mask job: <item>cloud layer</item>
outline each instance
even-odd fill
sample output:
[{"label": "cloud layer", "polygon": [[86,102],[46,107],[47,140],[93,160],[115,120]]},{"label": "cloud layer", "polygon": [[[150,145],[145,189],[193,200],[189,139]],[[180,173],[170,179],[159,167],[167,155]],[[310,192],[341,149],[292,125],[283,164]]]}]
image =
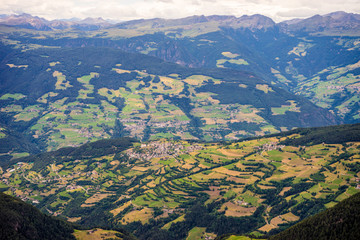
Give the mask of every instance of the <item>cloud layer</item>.
[{"label": "cloud layer", "polygon": [[43,17],[50,20],[55,19],[98,17],[102,17],[106,19],[121,20],[127,20],[145,18],[179,18],[194,15],[232,15],[236,16],[249,15],[259,13],[271,17],[277,22],[293,18],[302,18],[311,16],[317,14],[324,14],[336,11],[344,11],[356,13],[360,13],[360,0],[252,0],[106,0],[102,1],[94,0],[60,0],[56,1],[42,0],[0,0],[0,14],[27,13],[37,16]]}]

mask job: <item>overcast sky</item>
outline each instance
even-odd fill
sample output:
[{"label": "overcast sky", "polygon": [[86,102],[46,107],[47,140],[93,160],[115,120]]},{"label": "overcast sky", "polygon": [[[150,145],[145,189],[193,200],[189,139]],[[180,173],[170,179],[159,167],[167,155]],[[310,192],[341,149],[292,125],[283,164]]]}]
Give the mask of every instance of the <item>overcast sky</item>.
[{"label": "overcast sky", "polygon": [[316,14],[324,14],[336,11],[343,11],[355,13],[360,13],[360,0],[101,0],[0,0],[0,14],[11,14],[28,13],[35,16],[39,16],[49,20],[58,19],[96,17],[101,17],[105,19],[120,20],[127,20],[145,18],[177,18],[195,15],[233,15],[238,17],[244,15],[249,15],[258,13],[270,17],[277,22],[293,18],[302,18],[312,16]]}]

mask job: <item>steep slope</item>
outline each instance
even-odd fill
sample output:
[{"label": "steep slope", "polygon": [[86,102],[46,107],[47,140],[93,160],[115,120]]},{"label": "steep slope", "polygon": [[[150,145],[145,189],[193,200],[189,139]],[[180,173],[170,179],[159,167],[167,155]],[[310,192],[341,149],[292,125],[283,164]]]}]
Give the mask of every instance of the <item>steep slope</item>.
[{"label": "steep slope", "polygon": [[[359,131],[359,124],[287,132],[287,133],[238,142],[208,143],[189,141],[175,141],[163,140],[139,143],[126,139],[103,140],[76,148],[66,148],[56,151],[18,159],[3,167],[2,187],[8,194],[17,195],[23,199],[32,202],[39,208],[51,214],[63,216],[70,220],[89,227],[101,226],[113,228],[120,228],[124,227],[141,239],[183,239],[191,232],[205,232],[220,235],[228,233],[261,235],[276,232],[337,203],[358,192],[360,173],[360,147],[359,134],[356,139],[346,135],[350,132]],[[321,140],[320,144],[309,137],[309,132]],[[342,132],[345,137],[340,137],[332,132]],[[293,139],[300,139],[300,142],[288,142]]]},{"label": "steep slope", "polygon": [[24,203],[19,199],[12,197],[0,192],[0,238],[5,240],[16,239],[31,239],[42,240],[54,239],[65,240],[76,239],[72,234],[74,230],[72,226],[65,222],[43,214],[37,209],[29,204]]},{"label": "steep slope", "polygon": [[164,62],[156,58],[138,54],[131,54],[112,48],[85,47],[57,49],[47,48],[22,52],[15,51],[5,57],[0,66],[0,97],[1,113],[4,124],[19,132],[32,136],[34,142],[43,144],[48,150],[66,146],[75,146],[93,140],[112,137],[129,136],[143,140],[165,138],[211,140],[236,139],[246,136],[261,135],[298,127],[320,126],[338,123],[337,118],[325,110],[317,107],[305,99],[269,84],[251,73],[229,69],[204,69],[188,68],[178,65]]},{"label": "steep slope", "polygon": [[353,196],[339,203],[335,206],[320,213],[306,219],[286,230],[274,236],[270,237],[270,240],[294,239],[294,240],[328,239],[342,239],[355,240],[360,238],[360,193],[358,193]]},{"label": "steep slope", "polygon": [[33,141],[32,137],[24,135],[23,133],[20,133],[3,126],[4,125],[0,124],[0,166],[7,164],[10,159],[20,157],[27,156],[30,154],[34,154],[39,153],[41,148],[36,144]]},{"label": "steep slope", "polygon": [[0,239],[5,240],[32,240],[30,239],[39,240],[46,240],[50,239],[59,240],[85,240],[87,239],[98,240],[106,238],[107,239],[122,240],[135,240],[137,239],[126,231],[120,229],[119,231],[111,230],[106,230],[97,228],[88,230],[74,230],[73,225],[65,221],[43,214],[35,207],[18,199],[0,192]]}]

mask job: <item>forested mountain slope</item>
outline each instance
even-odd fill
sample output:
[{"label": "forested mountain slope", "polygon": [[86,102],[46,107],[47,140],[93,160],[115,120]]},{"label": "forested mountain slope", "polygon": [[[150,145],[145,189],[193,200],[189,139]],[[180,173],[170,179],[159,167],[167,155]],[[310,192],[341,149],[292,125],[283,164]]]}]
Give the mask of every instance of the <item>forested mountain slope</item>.
[{"label": "forested mountain slope", "polygon": [[[76,240],[74,239],[83,240],[89,239],[96,240],[100,239],[127,240],[135,240],[136,238],[122,229],[118,229],[119,231],[96,228],[87,230],[75,230],[73,224],[60,219],[49,216],[41,212],[35,207],[18,199],[0,192],[0,239],[5,240],[47,240],[51,239],[56,240]],[[76,228],[82,228],[78,224]]]},{"label": "forested mountain slope", "polygon": [[328,239],[326,240],[335,239],[342,239],[355,240],[360,238],[360,193],[358,193],[353,196],[344,200],[333,207],[306,219],[284,231],[270,238],[272,240],[292,239],[296,240]]},{"label": "forested mountain slope", "polygon": [[70,224],[65,222],[43,214],[36,208],[23,202],[19,199],[12,197],[0,192],[0,238],[4,240],[17,239],[21,240],[22,239],[46,240],[51,239],[68,240],[76,238],[72,234],[74,230]]}]

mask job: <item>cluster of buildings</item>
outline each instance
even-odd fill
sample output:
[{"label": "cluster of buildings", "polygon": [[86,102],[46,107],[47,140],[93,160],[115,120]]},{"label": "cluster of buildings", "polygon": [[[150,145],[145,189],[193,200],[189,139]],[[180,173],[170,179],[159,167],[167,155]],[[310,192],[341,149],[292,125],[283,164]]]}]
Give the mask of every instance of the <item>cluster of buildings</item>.
[{"label": "cluster of buildings", "polygon": [[203,147],[197,144],[193,144],[189,146],[184,146],[181,142],[167,141],[152,141],[154,142],[145,143],[141,145],[140,149],[135,148],[127,150],[126,153],[129,158],[135,159],[139,159],[144,161],[148,161],[154,158],[176,157],[180,155],[202,149]]}]

